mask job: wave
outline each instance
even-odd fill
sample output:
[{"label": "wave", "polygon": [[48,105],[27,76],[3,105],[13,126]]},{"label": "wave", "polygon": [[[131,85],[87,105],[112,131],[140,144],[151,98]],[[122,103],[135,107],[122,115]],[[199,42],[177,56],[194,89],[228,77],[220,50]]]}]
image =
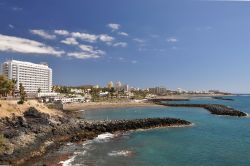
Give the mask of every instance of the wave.
[{"label": "wave", "polygon": [[[92,140],[88,140],[82,143],[83,148],[82,151],[76,151],[72,154],[74,155],[68,159],[64,161],[61,161],[58,163],[63,165],[61,166],[70,166],[74,165],[72,164],[77,156],[83,156],[87,154],[93,147],[92,148],[93,143],[103,143],[107,142],[116,137],[123,135],[124,134],[118,133],[114,134],[110,133],[107,132],[99,135],[95,138]],[[108,155],[113,156],[128,156],[132,153],[129,151],[113,151]],[[70,146],[74,144],[70,142],[65,145]]]},{"label": "wave", "polygon": [[80,155],[84,156],[87,152],[88,151],[84,150],[80,152],[74,152],[74,155]]},{"label": "wave", "polygon": [[87,144],[88,145],[93,143],[93,140],[88,140],[84,141],[85,142],[82,144],[84,148]]},{"label": "wave", "polygon": [[69,142],[65,145],[70,146],[74,144],[71,142]]},{"label": "wave", "polygon": [[70,159],[63,161],[61,161],[58,163],[63,165],[61,166],[72,166],[72,162],[76,159],[74,158],[78,155],[73,155],[73,156],[69,158]]},{"label": "wave", "polygon": [[123,150],[119,151],[113,151],[107,154],[110,156],[121,156],[125,157],[132,156],[134,153],[132,151],[126,150]]},{"label": "wave", "polygon": [[87,152],[88,151],[84,150],[80,152],[76,152],[72,153],[75,154],[68,159],[64,161],[60,161],[59,164],[62,164],[62,166],[72,166],[75,164],[72,164],[75,160],[76,157],[82,155],[80,156],[84,156]]},{"label": "wave", "polygon": [[111,139],[115,137],[115,135],[110,133],[105,133],[103,134],[98,135],[95,139],[94,137],[94,141],[96,142],[107,142]]}]

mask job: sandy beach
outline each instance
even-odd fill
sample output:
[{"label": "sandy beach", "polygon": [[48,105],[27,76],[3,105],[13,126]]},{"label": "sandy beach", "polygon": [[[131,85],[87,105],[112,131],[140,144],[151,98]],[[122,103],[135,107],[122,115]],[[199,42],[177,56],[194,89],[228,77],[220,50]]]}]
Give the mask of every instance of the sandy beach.
[{"label": "sandy beach", "polygon": [[119,108],[136,107],[163,107],[152,103],[136,102],[89,102],[87,103],[78,103],[64,104],[64,105],[63,109],[66,110],[70,111],[85,110],[103,109],[104,108]]},{"label": "sandy beach", "polygon": [[[141,101],[119,101],[115,102],[96,102],[80,103],[76,103],[64,104],[63,109],[66,110],[70,111],[83,110],[89,110],[107,108],[117,108],[136,107],[161,107],[161,106],[151,103],[149,103]],[[188,99],[200,97],[208,97],[223,96],[221,95],[202,94],[201,95],[197,94],[185,94],[181,95],[175,95],[163,96],[159,96],[156,98],[167,99]]]}]

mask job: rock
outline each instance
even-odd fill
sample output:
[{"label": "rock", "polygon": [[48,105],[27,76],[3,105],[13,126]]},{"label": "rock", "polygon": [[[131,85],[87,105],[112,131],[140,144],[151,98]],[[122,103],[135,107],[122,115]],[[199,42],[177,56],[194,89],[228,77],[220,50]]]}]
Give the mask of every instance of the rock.
[{"label": "rock", "polygon": [[166,103],[158,102],[155,104],[164,105],[162,106],[179,107],[196,107],[203,108],[207,110],[213,114],[220,115],[239,116],[238,117],[248,116],[247,115],[247,114],[238,110],[222,105],[216,104],[172,104]]},{"label": "rock", "polygon": [[[88,139],[92,139],[98,135],[102,133],[108,132],[125,131],[139,129],[146,129],[156,127],[161,127],[175,125],[190,125],[191,123],[187,121],[178,119],[170,118],[153,118],[130,120],[101,121],[92,122],[68,117],[56,118],[52,118],[48,115],[40,112],[32,107],[24,113],[24,117],[14,117],[10,118],[2,119],[0,121],[4,128],[3,131],[4,137],[11,142],[11,148],[4,154],[0,155],[0,164],[7,164],[16,165],[35,157],[41,155],[46,152],[48,147],[53,147],[53,144],[57,144],[59,145],[64,142],[73,141],[79,141]],[[52,145],[47,146],[45,142],[50,141]]]},{"label": "rock", "polygon": [[31,107],[25,112],[24,113],[24,117],[28,119],[29,120],[33,121],[34,123],[49,124],[49,120],[50,116],[47,114],[39,112],[36,108],[32,107]]}]

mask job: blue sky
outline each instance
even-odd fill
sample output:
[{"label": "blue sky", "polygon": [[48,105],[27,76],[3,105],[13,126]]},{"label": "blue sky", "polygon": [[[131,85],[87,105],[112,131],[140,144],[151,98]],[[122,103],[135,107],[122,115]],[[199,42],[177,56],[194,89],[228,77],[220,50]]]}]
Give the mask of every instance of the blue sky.
[{"label": "blue sky", "polygon": [[92,0],[75,0],[71,1],[61,0],[38,0],[34,1],[28,0],[0,0],[0,62],[9,59],[15,59],[36,62],[48,62],[53,71],[54,84],[68,85],[98,84],[103,86],[111,80],[115,82],[119,80],[130,85],[138,87],[150,87],[158,85],[164,85],[172,89],[180,87],[186,89],[219,89],[233,92],[250,93],[250,2],[228,1],[161,0],[108,0],[104,1]]}]

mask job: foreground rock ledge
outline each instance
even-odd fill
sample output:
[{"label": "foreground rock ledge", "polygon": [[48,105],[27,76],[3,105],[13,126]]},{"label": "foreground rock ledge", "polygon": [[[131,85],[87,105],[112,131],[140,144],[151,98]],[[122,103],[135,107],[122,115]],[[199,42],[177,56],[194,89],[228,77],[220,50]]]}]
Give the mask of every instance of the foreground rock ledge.
[{"label": "foreground rock ledge", "polygon": [[61,145],[62,143],[70,141],[83,141],[88,139],[92,139],[98,135],[102,133],[107,132],[113,133],[119,131],[126,131],[140,129],[146,129],[158,127],[183,126],[191,125],[191,123],[187,121],[179,119],[171,118],[153,118],[130,120],[99,121],[95,122],[91,121],[85,121],[73,118],[68,117],[58,118],[51,118],[44,114],[39,113],[35,110],[27,112],[23,117],[13,117],[12,119],[6,118],[4,119],[0,119],[0,124],[3,130],[1,131],[3,134],[7,142],[6,146],[9,145],[10,147],[0,153],[0,164],[11,164],[15,165],[24,164],[25,166],[25,162],[29,160],[42,155],[48,151],[53,149]]}]

